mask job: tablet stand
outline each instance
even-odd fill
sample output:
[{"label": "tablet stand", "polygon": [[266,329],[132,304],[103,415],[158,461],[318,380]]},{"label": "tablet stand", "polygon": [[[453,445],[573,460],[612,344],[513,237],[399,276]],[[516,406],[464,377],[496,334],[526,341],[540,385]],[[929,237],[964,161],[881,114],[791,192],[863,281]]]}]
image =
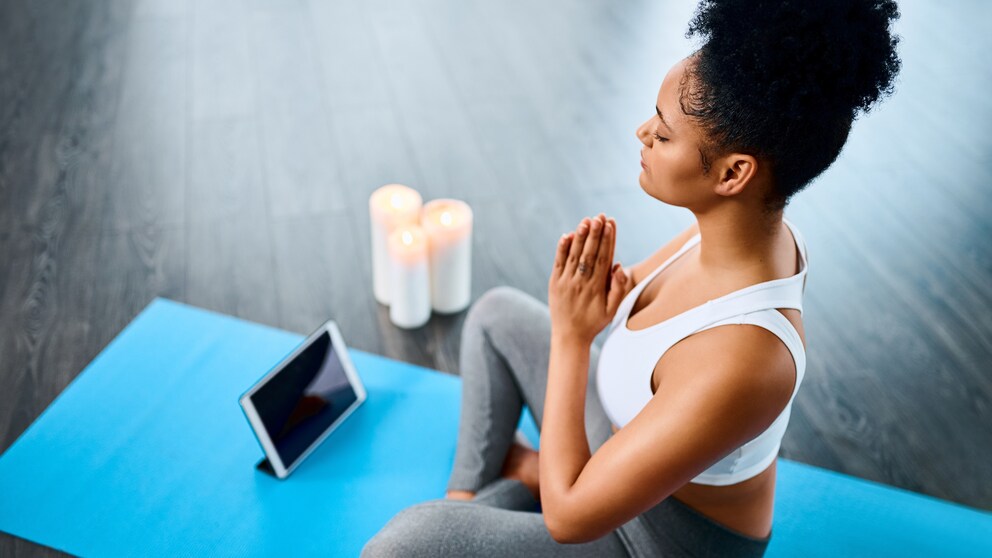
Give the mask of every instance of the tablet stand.
[{"label": "tablet stand", "polygon": [[275,478],[278,478],[274,471],[268,458],[263,458],[260,462],[256,464],[256,468],[260,470],[269,474]]}]

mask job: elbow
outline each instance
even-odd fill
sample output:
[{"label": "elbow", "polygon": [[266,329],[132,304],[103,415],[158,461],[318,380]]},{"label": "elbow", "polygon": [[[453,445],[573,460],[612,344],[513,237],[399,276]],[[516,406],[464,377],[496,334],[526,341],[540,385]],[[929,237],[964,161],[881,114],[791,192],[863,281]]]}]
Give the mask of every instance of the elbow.
[{"label": "elbow", "polygon": [[551,520],[545,514],[545,522],[549,533],[552,539],[558,543],[563,544],[576,544],[584,541],[577,540],[576,533],[573,531],[567,528],[567,525],[561,525],[561,524]]},{"label": "elbow", "polygon": [[586,502],[577,502],[567,494],[554,494],[542,485],[542,514],[547,531],[553,540],[561,544],[579,544],[593,541],[607,535],[613,530],[612,526],[607,525],[605,519],[594,506],[590,507]]},{"label": "elbow", "polygon": [[545,510],[543,514],[546,527],[552,539],[561,544],[578,544],[592,541],[597,539],[600,535],[596,535],[592,529],[586,529],[574,521],[550,514]]},{"label": "elbow", "polygon": [[568,544],[572,542],[571,537],[572,533],[568,528],[570,522],[561,511],[569,508],[560,506],[548,491],[545,487],[547,485],[542,485],[542,509],[541,513],[548,533],[555,542],[563,544]]}]

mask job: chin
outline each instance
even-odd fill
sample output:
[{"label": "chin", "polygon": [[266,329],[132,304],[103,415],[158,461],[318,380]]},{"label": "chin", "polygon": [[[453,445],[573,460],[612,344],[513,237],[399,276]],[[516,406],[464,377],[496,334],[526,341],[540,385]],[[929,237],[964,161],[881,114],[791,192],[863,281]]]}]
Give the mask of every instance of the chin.
[{"label": "chin", "polygon": [[688,208],[685,202],[681,202],[661,193],[661,189],[653,185],[645,186],[642,182],[642,190],[650,197],[668,206]]},{"label": "chin", "polygon": [[669,203],[659,195],[658,188],[650,183],[646,178],[646,174],[643,170],[639,178],[639,184],[641,188],[647,195],[664,203]]},{"label": "chin", "polygon": [[646,177],[646,173],[643,169],[640,174],[638,179],[640,188],[646,193],[653,196],[651,189],[649,182]]}]

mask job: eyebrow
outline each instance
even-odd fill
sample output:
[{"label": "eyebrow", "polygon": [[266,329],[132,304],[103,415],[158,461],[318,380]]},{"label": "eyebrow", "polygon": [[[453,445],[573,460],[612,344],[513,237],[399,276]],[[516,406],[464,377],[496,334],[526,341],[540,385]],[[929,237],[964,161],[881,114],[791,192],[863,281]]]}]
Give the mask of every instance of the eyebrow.
[{"label": "eyebrow", "polygon": [[656,105],[656,111],[662,123],[671,131],[672,129],[670,125],[666,122],[661,112],[660,108]]}]

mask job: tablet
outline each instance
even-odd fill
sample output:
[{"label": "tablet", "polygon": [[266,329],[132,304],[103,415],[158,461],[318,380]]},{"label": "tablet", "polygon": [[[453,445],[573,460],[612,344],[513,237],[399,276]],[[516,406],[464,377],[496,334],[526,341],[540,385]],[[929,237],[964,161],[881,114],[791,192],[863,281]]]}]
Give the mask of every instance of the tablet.
[{"label": "tablet", "polygon": [[366,398],[366,391],[348,355],[346,347],[335,322],[331,320],[323,324],[253,386],[240,397],[240,404],[267,458],[256,467],[284,479],[349,416]]}]

